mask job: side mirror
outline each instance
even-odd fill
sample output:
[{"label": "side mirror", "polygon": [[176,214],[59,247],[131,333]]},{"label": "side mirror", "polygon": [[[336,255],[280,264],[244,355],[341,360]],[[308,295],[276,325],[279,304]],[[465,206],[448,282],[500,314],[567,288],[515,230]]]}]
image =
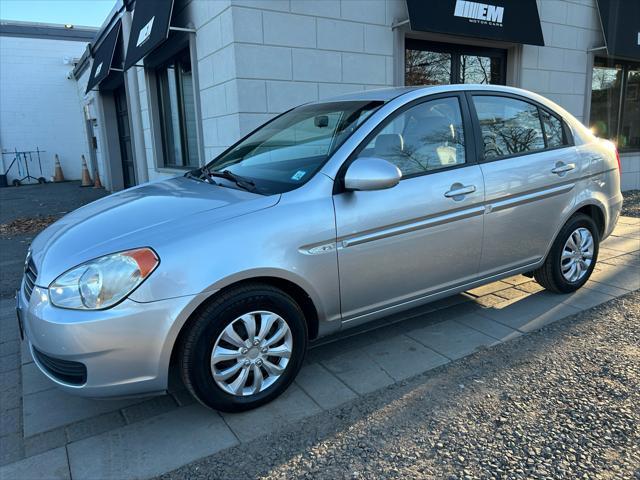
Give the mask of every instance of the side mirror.
[{"label": "side mirror", "polygon": [[356,191],[378,190],[391,188],[397,185],[402,177],[402,173],[396,166],[384,159],[373,157],[362,157],[356,159],[348,168],[344,177],[344,185],[347,190]]}]

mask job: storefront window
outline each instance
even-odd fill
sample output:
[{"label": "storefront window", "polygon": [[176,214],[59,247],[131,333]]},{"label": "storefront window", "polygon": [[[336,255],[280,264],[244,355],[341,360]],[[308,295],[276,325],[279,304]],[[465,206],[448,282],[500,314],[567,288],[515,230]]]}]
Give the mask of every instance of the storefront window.
[{"label": "storefront window", "polygon": [[407,49],[405,57],[405,85],[439,85],[451,83],[451,54],[445,53],[426,51]]},{"label": "storefront window", "polygon": [[460,79],[459,83],[494,84],[503,84],[502,78],[502,59],[499,57],[465,55],[461,55],[460,60]]},{"label": "storefront window", "polygon": [[186,50],[155,71],[157,77],[164,157],[164,167],[187,167],[198,166],[198,152],[196,130],[196,121],[191,63],[188,50]]},{"label": "storefront window", "polygon": [[629,68],[627,72],[626,81],[626,85],[623,103],[623,113],[619,136],[619,141],[624,148],[640,150],[640,65],[633,69]]},{"label": "storefront window", "polygon": [[506,51],[498,49],[487,49],[468,46],[421,41],[413,39],[406,39],[405,62],[405,85],[437,85],[457,83],[506,84]]},{"label": "storefront window", "polygon": [[640,150],[640,65],[631,63],[613,61],[605,59],[596,59],[593,70],[590,121],[590,125],[598,136],[609,139],[616,142],[620,150]]}]

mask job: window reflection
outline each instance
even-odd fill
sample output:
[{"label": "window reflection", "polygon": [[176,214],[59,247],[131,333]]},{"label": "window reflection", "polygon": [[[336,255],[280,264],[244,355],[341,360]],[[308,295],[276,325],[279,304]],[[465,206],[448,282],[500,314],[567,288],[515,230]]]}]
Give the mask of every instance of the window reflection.
[{"label": "window reflection", "polygon": [[592,127],[595,129],[596,134],[600,137],[614,139],[616,135],[619,110],[619,100],[621,88],[622,76],[622,67],[618,66],[610,67],[604,67],[594,66],[592,77],[591,120]]},{"label": "window reflection", "polygon": [[640,68],[628,71],[625,95],[624,97],[622,123],[620,128],[619,143],[622,148],[640,149]]},{"label": "window reflection", "polygon": [[484,145],[484,159],[491,159],[514,154],[534,151],[544,149],[545,145],[537,107],[527,102],[510,98],[490,96],[474,96],[473,99],[481,128]]},{"label": "window reflection", "polygon": [[459,102],[457,98],[445,98],[422,103],[411,108],[394,117],[358,156],[372,156],[385,159],[397,166],[405,177],[465,163],[464,134]]},{"label": "window reflection", "polygon": [[194,97],[191,64],[188,49],[156,71],[158,83],[158,90],[165,166],[176,167],[198,166],[198,151],[196,131],[195,101]]},{"label": "window reflection", "polygon": [[592,84],[590,124],[596,135],[616,142],[619,149],[624,150],[640,150],[640,65],[636,62],[627,62],[601,58],[596,58],[592,74]]},{"label": "window reflection", "polygon": [[463,45],[424,41],[415,39],[407,39],[405,53],[405,85],[437,85],[463,83],[494,84],[506,84],[505,66],[506,62],[506,51],[501,49],[481,48]]},{"label": "window reflection", "polygon": [[451,83],[451,54],[445,53],[407,49],[405,52],[405,85],[438,85]]},{"label": "window reflection", "polygon": [[484,56],[480,56],[462,55],[460,59],[460,83],[489,84],[499,84],[500,82],[502,63],[499,58]]},{"label": "window reflection", "polygon": [[558,118],[543,110],[540,110],[540,112],[543,124],[546,143],[548,148],[554,148],[563,145],[564,141],[564,137],[562,123]]}]

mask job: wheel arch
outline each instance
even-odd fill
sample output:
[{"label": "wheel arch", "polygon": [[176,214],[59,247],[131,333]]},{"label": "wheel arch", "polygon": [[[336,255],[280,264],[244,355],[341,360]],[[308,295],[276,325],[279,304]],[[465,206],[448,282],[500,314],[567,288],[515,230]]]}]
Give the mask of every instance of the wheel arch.
[{"label": "wheel arch", "polygon": [[586,215],[592,218],[598,228],[598,232],[601,240],[604,235],[606,227],[606,221],[605,210],[603,206],[596,203],[586,203],[578,208],[569,216],[565,222],[570,218],[576,214],[581,213]]},{"label": "wheel arch", "polygon": [[580,203],[574,206],[570,213],[565,216],[559,224],[551,240],[547,246],[545,254],[538,263],[538,266],[543,264],[549,253],[555,241],[563,227],[574,215],[581,213],[586,215],[593,219],[596,224],[601,242],[606,229],[606,207],[597,200],[591,197],[589,200]]},{"label": "wheel arch", "polygon": [[313,340],[318,337],[319,330],[320,316],[316,305],[311,296],[306,290],[296,283],[289,279],[275,276],[264,275],[245,278],[228,283],[205,298],[189,315],[180,327],[177,335],[173,343],[170,358],[170,367],[175,364],[176,356],[182,339],[190,324],[192,319],[198,315],[209,303],[213,301],[219,296],[233,289],[244,285],[257,283],[274,287],[290,295],[303,311],[307,325],[309,340]]}]

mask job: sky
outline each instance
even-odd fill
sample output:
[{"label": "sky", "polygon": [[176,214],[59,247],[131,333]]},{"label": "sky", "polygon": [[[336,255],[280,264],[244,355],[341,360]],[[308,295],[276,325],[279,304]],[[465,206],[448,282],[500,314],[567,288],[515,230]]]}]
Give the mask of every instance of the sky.
[{"label": "sky", "polygon": [[100,27],[117,0],[0,0],[0,19],[60,24],[67,24]]}]

